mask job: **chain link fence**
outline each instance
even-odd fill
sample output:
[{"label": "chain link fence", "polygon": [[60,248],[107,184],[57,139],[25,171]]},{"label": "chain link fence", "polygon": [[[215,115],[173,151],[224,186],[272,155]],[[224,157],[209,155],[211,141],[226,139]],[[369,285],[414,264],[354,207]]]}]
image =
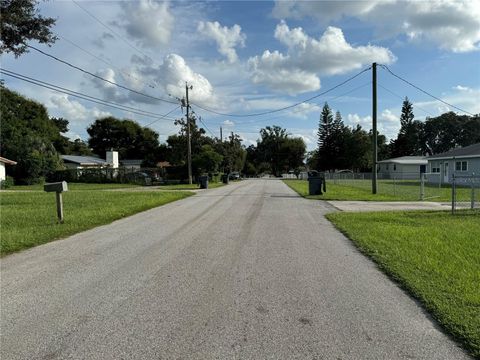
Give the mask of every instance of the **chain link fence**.
[{"label": "chain link fence", "polygon": [[480,210],[480,175],[473,174],[467,175],[461,175],[453,174],[452,179],[451,195],[452,211],[453,215],[457,210],[464,209]]}]

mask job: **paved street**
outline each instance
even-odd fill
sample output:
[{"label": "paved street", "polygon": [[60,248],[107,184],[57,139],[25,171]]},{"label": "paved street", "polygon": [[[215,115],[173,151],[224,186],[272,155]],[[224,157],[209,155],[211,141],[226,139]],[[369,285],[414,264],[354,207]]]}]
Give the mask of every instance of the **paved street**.
[{"label": "paved street", "polygon": [[3,258],[1,266],[1,359],[465,359],[464,353],[440,331],[419,306],[383,274],[321,215],[335,209],[325,202],[307,200],[299,197],[279,180],[247,180],[221,188],[200,192],[195,196],[118,221],[77,235]]}]

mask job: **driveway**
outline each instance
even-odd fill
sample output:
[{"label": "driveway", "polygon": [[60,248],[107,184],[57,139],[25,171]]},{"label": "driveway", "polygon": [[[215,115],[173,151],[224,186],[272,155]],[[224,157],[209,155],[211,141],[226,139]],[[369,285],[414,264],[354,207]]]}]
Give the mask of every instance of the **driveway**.
[{"label": "driveway", "polygon": [[466,359],[464,352],[441,331],[418,305],[384,275],[322,216],[334,210],[327,202],[302,199],[279,180],[249,180],[199,193],[195,196],[135,215],[83,233],[3,258],[1,265],[1,359]]}]

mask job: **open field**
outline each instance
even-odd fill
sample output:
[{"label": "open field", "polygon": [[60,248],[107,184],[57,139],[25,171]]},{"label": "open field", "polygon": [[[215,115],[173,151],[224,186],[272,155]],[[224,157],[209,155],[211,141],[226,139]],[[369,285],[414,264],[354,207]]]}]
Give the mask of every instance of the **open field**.
[{"label": "open field", "polygon": [[[341,183],[334,183],[334,180],[327,180],[327,192],[322,195],[312,196],[308,196],[308,181],[304,180],[284,180],[285,183],[302,196],[313,199],[334,200],[392,201],[420,201],[420,186],[418,181],[404,181],[395,183],[390,180],[378,180],[377,195],[371,193],[371,180],[354,180],[340,181]],[[436,202],[447,202],[451,201],[451,188],[445,186],[441,188],[435,185],[425,185],[425,200]],[[471,190],[468,188],[457,188],[457,198],[469,200]]]},{"label": "open field", "polygon": [[342,213],[327,214],[327,217],[365,253],[374,259],[377,264],[421,302],[446,330],[462,343],[475,356],[480,358],[480,223],[480,212],[465,211],[453,216],[447,212],[414,212]]},{"label": "open field", "polygon": [[[101,225],[106,224],[126,216],[193,195],[193,193],[184,191],[170,192],[137,192],[81,191],[89,189],[85,188],[75,190],[73,185],[72,190],[63,194],[65,219],[64,224],[58,224],[56,214],[55,194],[37,191],[23,192],[4,192],[0,194],[1,210],[0,227],[1,243],[0,254],[3,255],[61,238]],[[104,187],[96,186],[97,190]],[[80,184],[84,185],[95,185],[97,184]]]}]

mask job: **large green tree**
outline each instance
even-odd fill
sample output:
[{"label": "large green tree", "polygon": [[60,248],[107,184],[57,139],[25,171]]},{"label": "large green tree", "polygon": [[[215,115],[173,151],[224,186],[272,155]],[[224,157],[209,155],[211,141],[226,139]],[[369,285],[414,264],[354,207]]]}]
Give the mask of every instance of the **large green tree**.
[{"label": "large green tree", "polygon": [[1,41],[0,48],[0,54],[6,52],[12,52],[17,57],[27,51],[26,41],[35,40],[41,43],[47,44],[51,44],[55,42],[57,38],[52,32],[51,28],[55,23],[56,19],[40,16],[38,9],[38,1],[32,0],[0,0],[0,37]]},{"label": "large green tree", "polygon": [[150,128],[142,127],[135,121],[126,119],[122,120],[112,117],[98,119],[86,129],[90,137],[88,143],[94,153],[100,156],[105,156],[106,151],[113,149],[118,151],[120,159],[144,159],[144,166],[155,166],[159,147],[158,134]]},{"label": "large green tree", "polygon": [[392,156],[395,157],[407,156],[422,155],[422,151],[421,140],[423,128],[423,123],[417,120],[414,120],[413,106],[406,96],[402,105],[402,109],[400,119],[400,124],[401,126],[397,137],[392,144]]},{"label": "large green tree", "polygon": [[0,129],[1,145],[1,156],[17,161],[17,165],[7,168],[7,173],[15,178],[16,183],[25,184],[40,182],[45,175],[62,167],[62,162],[53,144],[61,137],[57,123],[49,118],[46,108],[42,105],[26,98],[17,93],[0,86],[0,101],[1,125]]}]

